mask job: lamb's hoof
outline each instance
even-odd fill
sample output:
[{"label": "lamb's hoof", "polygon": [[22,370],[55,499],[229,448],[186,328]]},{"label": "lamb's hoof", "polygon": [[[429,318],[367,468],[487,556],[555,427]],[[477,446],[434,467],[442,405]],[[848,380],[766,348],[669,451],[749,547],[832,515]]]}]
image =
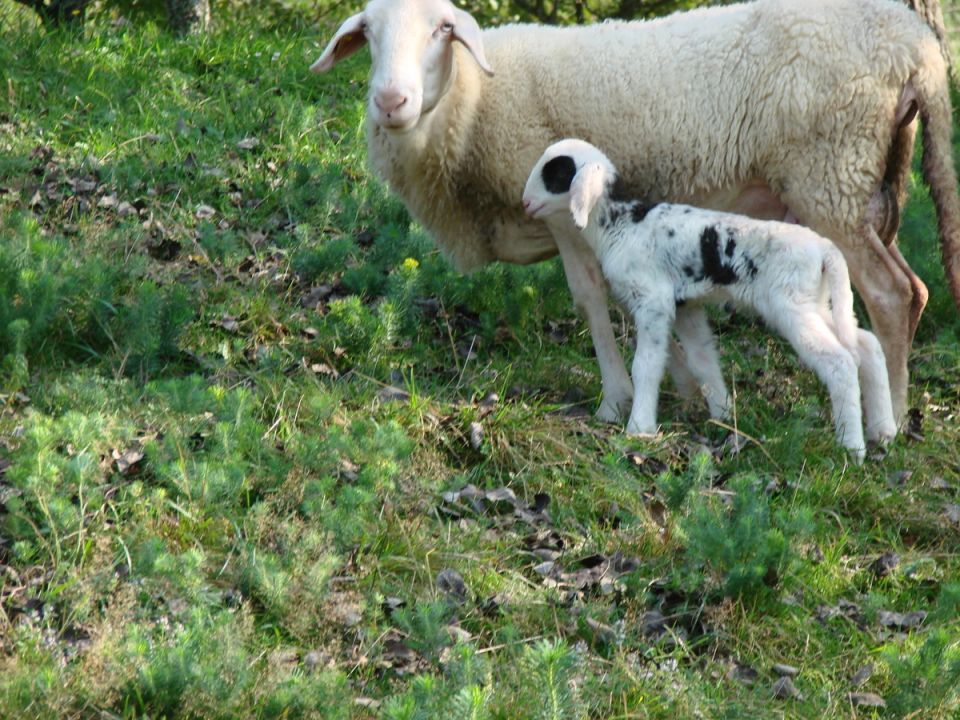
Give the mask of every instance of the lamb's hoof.
[{"label": "lamb's hoof", "polygon": [[652,426],[639,423],[640,422],[628,421],[625,431],[628,436],[649,439],[656,438],[658,435],[658,429],[656,425]]},{"label": "lamb's hoof", "polygon": [[862,465],[866,457],[866,447],[848,447],[847,450],[851,458],[856,465]]}]

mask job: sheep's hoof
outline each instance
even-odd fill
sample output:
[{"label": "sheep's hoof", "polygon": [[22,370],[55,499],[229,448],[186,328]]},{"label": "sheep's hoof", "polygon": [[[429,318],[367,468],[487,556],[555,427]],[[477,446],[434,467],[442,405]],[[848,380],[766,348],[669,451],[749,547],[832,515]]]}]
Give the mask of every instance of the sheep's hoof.
[{"label": "sheep's hoof", "polygon": [[632,405],[632,396],[621,394],[619,398],[614,395],[609,395],[605,394],[596,414],[596,418],[603,422],[616,424],[620,423],[629,416]]},{"label": "sheep's hoof", "polygon": [[634,431],[627,429],[626,433],[629,437],[638,439],[647,440],[654,440],[661,436],[657,431],[652,432]]},{"label": "sheep's hoof", "polygon": [[596,418],[602,422],[614,424],[622,422],[623,415],[616,405],[607,403],[604,399],[596,413]]},{"label": "sheep's hoof", "polygon": [[897,429],[894,423],[878,428],[867,428],[867,439],[868,443],[873,443],[880,446],[885,446],[891,442],[897,435]]}]

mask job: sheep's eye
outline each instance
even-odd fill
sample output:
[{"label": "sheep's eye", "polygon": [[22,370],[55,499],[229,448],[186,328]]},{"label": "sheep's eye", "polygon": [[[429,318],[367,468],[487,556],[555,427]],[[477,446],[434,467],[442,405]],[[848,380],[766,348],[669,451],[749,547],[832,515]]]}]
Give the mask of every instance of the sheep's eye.
[{"label": "sheep's eye", "polygon": [[452,32],[454,28],[454,24],[449,22],[445,22],[440,25],[440,29],[442,33],[448,34]]},{"label": "sheep's eye", "polygon": [[365,35],[367,34],[369,27],[367,22],[365,21],[361,21],[360,26],[360,32]]}]

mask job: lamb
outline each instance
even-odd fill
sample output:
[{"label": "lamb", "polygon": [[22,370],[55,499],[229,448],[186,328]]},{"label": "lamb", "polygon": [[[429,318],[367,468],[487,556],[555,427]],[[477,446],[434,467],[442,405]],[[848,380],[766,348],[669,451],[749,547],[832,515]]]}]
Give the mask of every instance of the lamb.
[{"label": "lamb", "polygon": [[560,254],[574,300],[588,320],[601,372],[603,397],[598,416],[613,421],[629,409],[632,387],[614,338],[603,277],[592,253],[577,233],[551,232],[542,222],[526,218],[515,202],[541,149],[564,136],[580,136],[603,147],[621,170],[628,189],[637,196],[747,214],[757,218],[796,221],[833,240],[846,257],[886,356],[897,419],[905,417],[907,397],[907,356],[928,292],[896,248],[898,213],[906,192],[918,112],[924,123],[924,175],[937,208],[943,257],[953,296],[960,305],[960,211],[951,145],[951,113],[946,66],[936,36],[913,12],[894,0],[768,0],[696,10],[646,22],[614,22],[565,28],[514,25],[481,31],[473,17],[444,0],[371,0],[363,11],[346,20],[311,68],[322,73],[368,44],[373,64],[367,104],[368,160],[462,271],[496,260],[526,264]]},{"label": "lamb", "polygon": [[829,389],[837,439],[860,463],[865,454],[858,369],[863,391],[867,439],[883,443],[895,436],[896,428],[882,348],[874,335],[857,327],[846,264],[840,251],[828,240],[801,226],[666,203],[651,205],[623,194],[622,180],[610,160],[592,144],[568,138],[548,147],[531,171],[523,195],[523,207],[529,216],[544,220],[553,231],[559,225],[575,225],[597,257],[612,292],[637,325],[637,347],[633,363],[634,400],[626,431],[633,433],[655,433],[658,389],[665,366],[669,333],[673,326],[691,361],[691,370],[700,382],[713,417],[728,418],[732,405],[721,373],[716,346],[702,305],[704,301],[731,300],[756,312],[783,335]]}]

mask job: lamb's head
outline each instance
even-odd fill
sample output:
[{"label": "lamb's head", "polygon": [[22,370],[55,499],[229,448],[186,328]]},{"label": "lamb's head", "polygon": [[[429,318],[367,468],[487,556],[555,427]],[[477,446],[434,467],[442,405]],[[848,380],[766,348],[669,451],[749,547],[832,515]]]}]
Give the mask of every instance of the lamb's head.
[{"label": "lamb's head", "polygon": [[535,165],[528,178],[523,195],[523,208],[530,217],[541,219],[560,213],[571,213],[575,225],[581,229],[586,227],[590,213],[616,177],[616,171],[611,161],[596,147],[582,140],[566,139],[549,146]]},{"label": "lamb's head", "polygon": [[479,26],[472,16],[456,7],[447,0],[370,0],[364,10],[345,21],[311,69],[315,72],[327,72],[338,62],[369,44],[372,66],[368,104],[368,112],[382,128],[393,131],[407,131],[416,126],[422,115],[434,108],[448,88],[453,68],[453,41],[459,41],[471,53],[482,70],[491,76],[493,73],[485,58]]}]

